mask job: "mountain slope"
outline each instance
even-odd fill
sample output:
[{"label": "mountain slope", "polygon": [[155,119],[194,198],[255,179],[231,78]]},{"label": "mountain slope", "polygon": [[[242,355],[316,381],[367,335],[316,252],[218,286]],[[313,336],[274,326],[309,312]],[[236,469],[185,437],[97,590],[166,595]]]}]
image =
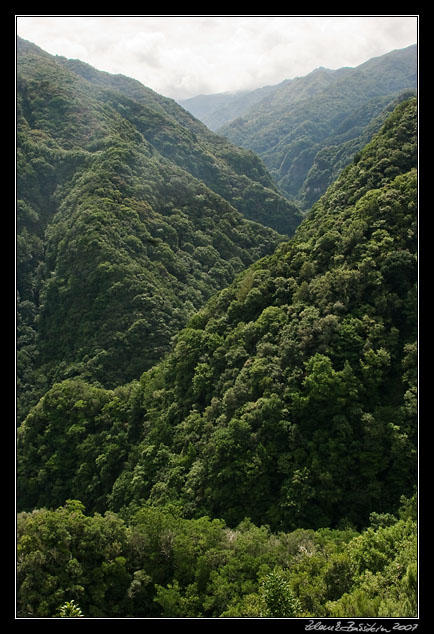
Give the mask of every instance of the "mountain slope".
[{"label": "mountain slope", "polygon": [[[243,91],[235,93],[222,93],[206,95],[200,95],[190,98],[177,101],[180,105],[202,122],[211,130],[216,131],[224,125],[242,115],[246,112],[254,105],[260,102],[270,93],[277,89],[277,86],[268,86],[250,91]],[[285,83],[292,80],[285,80]]]},{"label": "mountain slope", "polygon": [[137,81],[121,75],[112,75],[98,71],[79,61],[60,58],[62,64],[94,85],[106,89],[105,97],[113,108],[134,125],[137,129],[160,154],[201,181],[213,191],[223,197],[247,218],[270,227],[283,234],[292,235],[302,218],[298,208],[282,197],[269,173],[258,157],[250,151],[239,148],[228,142],[224,138],[213,133],[171,99],[164,97],[145,87]]},{"label": "mountain slope", "polygon": [[31,412],[19,431],[19,487],[21,508],[55,507],[72,497],[82,500],[88,509],[112,509],[128,517],[145,503],[179,505],[186,517],[216,516],[234,527],[247,516],[257,524],[268,524],[273,530],[368,525],[370,513],[395,513],[402,495],[410,496],[417,481],[417,225],[417,107],[415,99],[399,104],[380,131],[314,207],[292,239],[239,275],[233,284],[215,296],[176,337],[172,351],[164,361],[142,375],[141,380],[108,392],[73,380],[54,386]]},{"label": "mountain slope", "polygon": [[279,194],[262,164],[252,153],[237,149],[212,133],[172,101],[159,96],[131,79],[101,73],[82,63],[51,56],[30,43],[19,39],[17,59],[17,147],[18,335],[18,376],[19,410],[23,412],[56,380],[77,375],[109,387],[132,379],[156,363],[169,348],[171,338],[211,295],[231,282],[240,271],[261,256],[272,251],[283,237],[271,228],[248,220],[246,215],[292,232],[302,215]]},{"label": "mountain slope", "polygon": [[[343,165],[334,156],[342,145],[351,141],[356,141],[355,152],[363,147],[370,124],[380,117],[370,134],[377,131],[387,115],[383,110],[403,92],[417,89],[417,49],[415,45],[370,60],[355,68],[343,68],[336,71],[319,68],[306,76],[292,80],[276,87],[267,97],[247,111],[243,115],[219,128],[219,133],[238,145],[252,150],[262,158],[278,185],[288,197],[307,209],[315,202],[337,175],[338,169]],[[321,161],[320,153],[328,152],[327,159],[329,166],[332,158],[336,164],[332,170],[318,179],[318,165]],[[317,170],[316,181],[309,172],[313,168]],[[345,159],[345,165],[352,159],[347,155]],[[306,182],[310,176],[311,182]]]}]

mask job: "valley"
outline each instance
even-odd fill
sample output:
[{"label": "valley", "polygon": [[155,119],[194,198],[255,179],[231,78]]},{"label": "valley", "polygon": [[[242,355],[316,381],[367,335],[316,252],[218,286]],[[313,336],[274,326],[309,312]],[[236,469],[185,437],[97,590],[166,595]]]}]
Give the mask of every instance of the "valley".
[{"label": "valley", "polygon": [[417,618],[418,456],[418,120],[415,47],[393,52],[354,69],[324,70],[262,90],[234,119],[213,131],[182,106],[126,76],[104,73],[81,61],[53,56],[20,37],[17,46],[17,392],[16,396],[17,614],[19,618],[85,617],[90,618]]}]

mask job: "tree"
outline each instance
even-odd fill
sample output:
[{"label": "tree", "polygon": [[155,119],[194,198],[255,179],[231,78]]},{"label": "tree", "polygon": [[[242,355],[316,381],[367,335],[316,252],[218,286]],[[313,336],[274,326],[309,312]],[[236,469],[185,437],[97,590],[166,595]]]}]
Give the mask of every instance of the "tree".
[{"label": "tree", "polygon": [[82,617],[84,616],[82,612],[80,607],[76,604],[74,600],[72,600],[64,603],[59,609],[59,617],[69,618]]},{"label": "tree", "polygon": [[260,593],[265,606],[262,612],[261,616],[275,618],[292,618],[298,616],[301,610],[301,604],[294,595],[288,582],[283,572],[276,567],[272,572],[268,573],[261,582]]},{"label": "tree", "polygon": [[[18,529],[17,544],[17,614],[21,617],[51,617],[63,605],[74,600],[89,617],[125,615],[131,603],[127,593],[132,580],[127,558],[129,533],[123,521],[113,514],[85,516],[83,504],[76,500],[69,500],[65,506],[53,511],[42,509],[19,514],[17,524]],[[73,609],[70,605],[64,609],[69,612]]]}]

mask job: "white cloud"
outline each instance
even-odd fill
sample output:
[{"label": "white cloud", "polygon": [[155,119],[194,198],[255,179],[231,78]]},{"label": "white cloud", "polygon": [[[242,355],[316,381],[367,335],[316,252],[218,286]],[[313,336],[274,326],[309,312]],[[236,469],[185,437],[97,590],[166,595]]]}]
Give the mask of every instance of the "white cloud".
[{"label": "white cloud", "polygon": [[291,77],[304,75],[319,66],[334,68],[357,65],[373,57],[417,42],[417,16],[17,16],[17,33],[50,53],[80,59],[101,70],[133,77],[162,94],[176,98],[183,98],[197,94],[255,88],[267,84],[274,84]]}]

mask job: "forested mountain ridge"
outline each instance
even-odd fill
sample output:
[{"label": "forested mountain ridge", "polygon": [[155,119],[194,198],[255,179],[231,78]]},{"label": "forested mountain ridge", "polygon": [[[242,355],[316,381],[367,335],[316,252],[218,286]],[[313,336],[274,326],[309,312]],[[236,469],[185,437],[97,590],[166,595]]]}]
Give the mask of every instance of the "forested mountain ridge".
[{"label": "forested mountain ridge", "polygon": [[213,293],[229,284],[239,272],[262,255],[272,252],[283,237],[269,226],[277,226],[282,233],[292,233],[302,216],[276,189],[263,165],[251,152],[240,150],[211,132],[171,100],[163,98],[130,78],[102,73],[81,62],[51,56],[34,45],[17,38],[17,187],[18,373],[19,414],[20,418],[54,381],[70,376],[80,376],[108,387],[131,380],[156,363],[169,348],[171,338]]},{"label": "forested mountain ridge", "polygon": [[113,91],[109,98],[111,104],[123,117],[127,118],[162,155],[203,182],[213,191],[227,200],[247,218],[273,228],[284,235],[292,235],[302,217],[297,207],[283,199],[269,173],[256,154],[246,149],[239,148],[211,131],[171,99],[162,96],[133,79],[120,75],[113,75],[99,71],[80,61],[59,58],[59,62],[94,85]]},{"label": "forested mountain ridge", "polygon": [[245,517],[275,529],[316,528],[346,523],[363,527],[372,511],[393,512],[402,494],[410,495],[416,482],[416,366],[417,199],[416,100],[399,105],[381,131],[313,208],[291,240],[278,248],[276,253],[256,262],[230,286],[217,295],[178,333],[170,356],[143,375],[140,382],[109,392],[71,381],[53,387],[30,414],[20,430],[20,499],[25,509],[40,506],[56,507],[72,496],[83,501],[88,509],[125,511],[148,501],[180,503],[188,516],[208,514],[235,525]]},{"label": "forested mountain ridge", "polygon": [[[233,113],[235,118],[218,128],[218,132],[239,146],[251,149],[261,157],[273,176],[275,181],[288,197],[307,211],[335,179],[341,169],[351,161],[353,155],[363,147],[380,127],[403,93],[417,90],[417,46],[413,45],[370,60],[354,68],[345,67],[334,71],[320,67],[303,77],[298,77],[275,86],[273,90],[267,89],[267,95],[253,105]],[[201,118],[200,109],[191,108],[197,117]],[[233,96],[234,105],[241,106]],[[189,107],[189,102],[182,102],[185,107]]]},{"label": "forested mountain ridge", "polygon": [[383,127],[309,213],[292,238],[270,255],[257,261],[199,311],[176,338],[171,353],[137,380],[108,391],[74,378],[54,385],[18,429],[18,480],[19,526],[18,604],[20,616],[55,616],[63,601],[77,600],[86,616],[142,617],[405,617],[417,615],[417,542],[413,493],[417,478],[417,264],[417,105],[415,99],[399,105]]}]

